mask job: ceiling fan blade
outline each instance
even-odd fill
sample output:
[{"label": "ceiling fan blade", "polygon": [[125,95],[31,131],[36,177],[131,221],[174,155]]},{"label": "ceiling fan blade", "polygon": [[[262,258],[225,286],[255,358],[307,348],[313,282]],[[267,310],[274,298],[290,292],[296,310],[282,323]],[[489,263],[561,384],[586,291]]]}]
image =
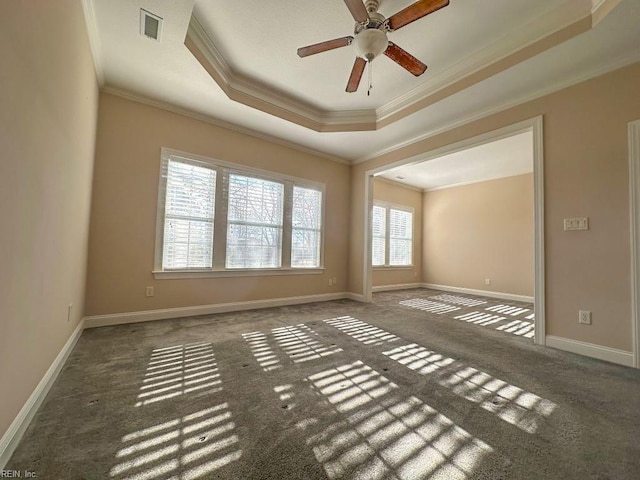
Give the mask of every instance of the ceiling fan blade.
[{"label": "ceiling fan blade", "polygon": [[450,1],[448,0],[420,0],[391,16],[388,20],[389,26],[392,30],[396,30],[410,23],[449,5]]},{"label": "ceiling fan blade", "polygon": [[357,91],[362,76],[366,65],[366,61],[358,56],[354,63],[348,82],[346,89],[346,92],[352,93]]},{"label": "ceiling fan blade", "polygon": [[350,11],[354,19],[359,23],[367,23],[369,20],[369,16],[366,8],[362,0],[343,0]]},{"label": "ceiling fan blade", "polygon": [[410,54],[400,47],[389,41],[389,45],[384,53],[385,55],[404,68],[415,76],[421,76],[426,70],[428,66]]},{"label": "ceiling fan blade", "polygon": [[353,36],[347,36],[307,46],[299,48],[297,51],[298,57],[304,57],[315,54],[324,52],[330,50],[350,45],[353,40]]}]

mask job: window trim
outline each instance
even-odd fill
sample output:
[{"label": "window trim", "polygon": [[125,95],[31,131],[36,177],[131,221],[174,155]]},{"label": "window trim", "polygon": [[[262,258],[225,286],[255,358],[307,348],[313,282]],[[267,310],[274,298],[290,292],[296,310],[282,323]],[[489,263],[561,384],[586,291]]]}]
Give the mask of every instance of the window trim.
[{"label": "window trim", "polygon": [[[415,256],[414,247],[415,249],[415,209],[412,207],[379,200],[374,200],[372,206],[377,206],[385,209],[385,261],[384,265],[373,265],[373,256],[369,260],[372,269],[377,270],[394,270],[413,269],[415,266],[414,260]],[[410,213],[412,217],[412,227],[411,231],[412,235],[411,240],[411,263],[406,265],[393,265],[389,264],[390,250],[390,209],[402,211]],[[370,221],[371,226],[368,228],[372,229],[372,221]],[[371,239],[373,239],[372,233],[370,232]]]},{"label": "window trim", "polygon": [[[161,151],[155,241],[154,264],[152,273],[156,279],[205,278],[244,276],[268,276],[314,274],[324,274],[326,211],[326,185],[320,182],[261,169],[168,148],[162,146]],[[216,189],[212,268],[166,269],[162,268],[163,254],[165,208],[167,175],[166,166],[169,160],[174,160],[214,169],[216,170]],[[284,184],[284,197],[282,253],[281,268],[225,268],[226,252],[228,201],[226,191],[229,173],[253,176]],[[294,185],[320,191],[322,196],[321,209],[321,224],[319,266],[315,267],[291,267],[291,240],[292,194]]]}]

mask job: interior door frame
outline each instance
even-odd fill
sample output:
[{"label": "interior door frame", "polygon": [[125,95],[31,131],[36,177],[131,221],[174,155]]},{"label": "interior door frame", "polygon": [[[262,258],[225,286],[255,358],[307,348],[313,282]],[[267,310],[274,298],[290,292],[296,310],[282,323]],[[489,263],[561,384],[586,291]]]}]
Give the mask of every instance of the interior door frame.
[{"label": "interior door frame", "polygon": [[633,352],[633,364],[634,368],[640,368],[640,218],[640,120],[628,123],[629,178],[630,190],[630,224],[631,246],[631,308]]},{"label": "interior door frame", "polygon": [[[545,263],[544,240],[544,169],[543,146],[543,116],[542,115],[473,137],[396,162],[364,171],[364,240],[363,301],[371,302],[372,296],[371,236],[370,229],[373,201],[373,178],[377,175],[392,168],[427,161],[446,155],[529,131],[533,132],[533,165],[534,187],[534,305],[535,317],[534,322],[535,328],[534,343],[540,345],[546,345],[545,318]],[[640,286],[640,264],[637,270],[639,275],[638,284]],[[638,197],[640,200],[640,179],[638,185]],[[640,244],[637,257],[640,262]],[[640,137],[640,121],[638,127],[638,134]],[[640,172],[640,158],[637,165]],[[640,202],[637,210],[640,212]],[[640,229],[637,237],[640,239]],[[640,300],[640,291],[638,296]]]}]

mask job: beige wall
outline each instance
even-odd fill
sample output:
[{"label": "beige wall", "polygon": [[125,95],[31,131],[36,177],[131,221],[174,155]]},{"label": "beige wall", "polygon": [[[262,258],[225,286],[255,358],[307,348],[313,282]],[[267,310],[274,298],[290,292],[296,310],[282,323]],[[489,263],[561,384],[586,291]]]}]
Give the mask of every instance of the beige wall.
[{"label": "beige wall", "polygon": [[[295,150],[190,118],[107,94],[101,94],[100,103],[91,224],[89,265],[87,280],[87,316],[96,315],[318,294],[344,292],[347,284],[347,270],[349,219],[349,167]],[[325,183],[326,187],[325,246],[325,273],[320,275],[305,275],[155,280],[153,275],[156,222],[161,146]],[[145,286],[155,286],[155,297],[145,298]],[[329,286],[329,277],[337,277],[337,285]]]},{"label": "beige wall", "polygon": [[[90,196],[98,97],[96,80],[80,1],[67,0],[0,1],[0,144],[3,150],[0,162],[0,203],[2,207],[2,232],[0,238],[0,384],[3,388],[0,403],[0,438],[5,432],[54,360],[82,317],[83,311]],[[70,321],[66,321],[69,303],[73,304]]]},{"label": "beige wall", "polygon": [[[431,284],[458,287],[529,296],[533,296],[534,264],[534,221],[533,174],[526,174],[468,185],[426,192],[423,196],[424,219],[423,252],[423,282]],[[484,285],[487,278],[491,279],[491,286]]]},{"label": "beige wall", "polygon": [[376,178],[373,182],[373,199],[376,200],[413,208],[414,212],[413,219],[413,267],[406,268],[402,267],[387,267],[373,268],[373,287],[381,286],[402,285],[417,283],[421,282],[422,250],[422,192],[418,190],[407,188],[396,182],[384,179]]}]

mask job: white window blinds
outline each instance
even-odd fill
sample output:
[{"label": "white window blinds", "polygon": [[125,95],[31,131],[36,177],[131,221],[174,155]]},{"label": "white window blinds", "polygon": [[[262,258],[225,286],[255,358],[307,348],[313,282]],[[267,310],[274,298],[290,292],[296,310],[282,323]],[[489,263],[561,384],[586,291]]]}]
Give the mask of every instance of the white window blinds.
[{"label": "white window blinds", "polygon": [[389,211],[389,265],[396,266],[412,265],[412,213],[407,211],[390,208]]},{"label": "white window blinds", "polygon": [[170,160],[166,165],[167,169],[164,228],[163,255],[163,269],[186,269],[211,268],[212,264],[215,199],[216,171],[209,168],[188,163],[174,161]]},{"label": "white window blinds", "polygon": [[154,275],[169,278],[181,278],[207,276],[259,275],[258,270],[282,270],[277,274],[300,273],[317,273],[323,266],[324,186],[315,182],[249,168],[203,157],[189,157],[180,152],[163,149],[156,234],[156,249],[154,263]]},{"label": "white window blinds", "polygon": [[228,192],[228,218],[226,256],[226,268],[279,268],[281,264],[283,213],[284,184],[235,173],[231,173],[229,177]]},{"label": "white window blinds", "polygon": [[385,250],[386,228],[386,208],[378,205],[374,205],[372,215],[372,266],[381,266],[385,264],[386,248]]},{"label": "white window blinds", "polygon": [[373,206],[371,227],[372,249],[372,266],[407,266],[412,265],[413,238],[412,211],[405,209],[392,207],[385,204],[377,204]]},{"label": "white window blinds", "polygon": [[322,217],[322,192],[314,189],[293,186],[292,227],[291,266],[298,268],[312,268],[320,266],[321,227]]}]

